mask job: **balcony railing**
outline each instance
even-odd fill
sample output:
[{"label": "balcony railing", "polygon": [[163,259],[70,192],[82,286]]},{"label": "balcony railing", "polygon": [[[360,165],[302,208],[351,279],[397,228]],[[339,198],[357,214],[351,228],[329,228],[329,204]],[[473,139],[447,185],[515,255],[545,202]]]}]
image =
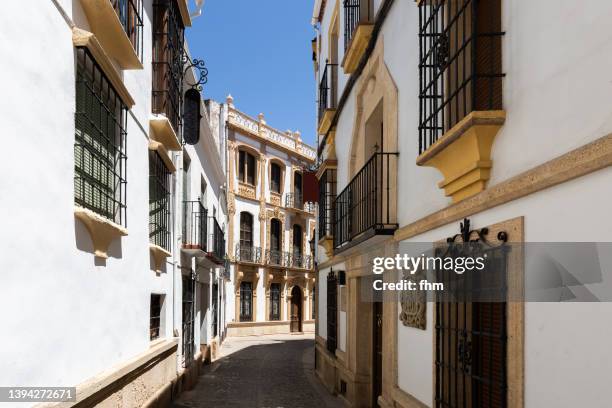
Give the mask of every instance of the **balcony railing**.
[{"label": "balcony railing", "polygon": [[397,159],[398,153],[383,152],[374,154],[370,159],[337,197],[334,202],[334,228],[333,233],[334,247],[337,251],[346,249],[375,235],[390,235],[397,229],[398,225],[395,219],[395,189],[392,185],[397,172]]},{"label": "balcony railing", "polygon": [[209,253],[215,258],[217,262],[222,262],[225,257],[225,242],[224,233],[218,222],[215,217],[210,217],[211,230],[209,248]]},{"label": "balcony railing", "polygon": [[287,266],[289,267],[305,269],[312,269],[313,264],[311,255],[306,255],[299,253],[291,253],[289,261]]},{"label": "balcony railing", "polygon": [[132,45],[139,59],[142,58],[143,52],[143,22],[142,18],[143,14],[143,4],[142,0],[111,0],[111,3],[120,21],[122,26]]},{"label": "balcony railing", "polygon": [[236,261],[241,262],[257,263],[261,263],[261,247],[247,246],[237,244],[235,250],[235,257]]},{"label": "balcony railing", "polygon": [[285,207],[287,208],[291,208],[300,210],[304,210],[304,208],[303,197],[301,193],[287,193],[285,196]]},{"label": "balcony railing", "polygon": [[344,42],[345,50],[348,49],[356,29],[359,23],[369,21],[371,14],[371,0],[344,0],[344,20],[345,24],[344,37]]},{"label": "balcony railing", "polygon": [[273,266],[286,266],[288,258],[288,253],[284,251],[267,249],[266,252],[266,264]]},{"label": "balcony railing", "polygon": [[318,117],[320,122],[326,110],[332,109],[336,109],[337,105],[337,74],[338,64],[333,64],[327,63],[319,86],[319,104]]},{"label": "balcony railing", "polygon": [[200,201],[185,201],[183,204],[183,241],[182,245],[184,249],[199,250],[206,252],[207,248],[207,210]]}]

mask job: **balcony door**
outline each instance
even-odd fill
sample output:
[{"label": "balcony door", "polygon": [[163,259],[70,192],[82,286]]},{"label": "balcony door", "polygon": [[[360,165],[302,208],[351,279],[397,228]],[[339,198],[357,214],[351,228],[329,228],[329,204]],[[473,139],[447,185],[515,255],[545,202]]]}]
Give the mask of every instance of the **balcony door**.
[{"label": "balcony door", "polygon": [[249,261],[252,260],[253,244],[253,217],[250,213],[246,212],[240,212],[240,232],[239,255],[240,259]]},{"label": "balcony door", "polygon": [[291,315],[290,332],[302,332],[302,294],[301,290],[298,286],[294,286],[291,292]]},{"label": "balcony door", "polygon": [[302,250],[303,240],[302,227],[297,224],[293,226],[293,238],[292,255],[294,259],[294,265],[301,263],[302,257]]},{"label": "balcony door", "polygon": [[301,208],[303,193],[303,181],[302,174],[298,172],[294,172],[294,207],[297,208]]},{"label": "balcony door", "polygon": [[279,219],[273,218],[270,222],[270,260],[272,264],[277,265],[281,264],[282,251],[281,250],[281,223]]}]

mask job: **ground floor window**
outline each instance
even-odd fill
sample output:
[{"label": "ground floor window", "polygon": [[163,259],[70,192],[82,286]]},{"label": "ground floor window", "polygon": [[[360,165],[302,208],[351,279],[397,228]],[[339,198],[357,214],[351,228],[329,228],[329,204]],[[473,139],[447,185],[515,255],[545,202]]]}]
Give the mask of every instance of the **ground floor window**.
[{"label": "ground floor window", "polygon": [[280,320],[280,296],[281,288],[279,283],[272,283],[270,287],[270,320],[275,321]]},{"label": "ground floor window", "polygon": [[182,329],[183,351],[183,366],[185,367],[190,365],[194,357],[194,287],[195,281],[191,275],[189,276],[183,276],[182,283]]},{"label": "ground floor window", "polygon": [[240,321],[253,321],[252,310],[252,282],[241,282],[240,287]]},{"label": "ground floor window", "polygon": [[157,294],[151,294],[150,303],[150,329],[149,327],[150,335],[150,341],[154,340],[160,337],[161,315],[162,306],[163,302],[163,295]]}]

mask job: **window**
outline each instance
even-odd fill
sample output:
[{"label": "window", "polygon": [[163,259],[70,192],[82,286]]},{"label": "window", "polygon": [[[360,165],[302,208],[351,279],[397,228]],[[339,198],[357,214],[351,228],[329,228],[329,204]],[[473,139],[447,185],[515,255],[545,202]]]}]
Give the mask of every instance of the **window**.
[{"label": "window", "polygon": [[252,282],[240,282],[240,321],[252,321],[253,318],[252,313]]},{"label": "window", "polygon": [[143,24],[142,20],[143,12],[143,4],[142,0],[112,0],[112,4],[124,30],[130,41],[139,59],[142,59],[142,38]]},{"label": "window", "polygon": [[276,321],[280,320],[280,299],[281,285],[278,283],[272,283],[270,286],[270,315],[269,319],[272,321]]},{"label": "window", "polygon": [[75,203],[96,213],[119,225],[126,226],[126,141],[127,109],[107,78],[86,48],[78,47],[76,51],[76,99],[74,155],[75,159],[75,172],[74,185]]},{"label": "window", "polygon": [[329,351],[334,355],[337,345],[337,290],[338,282],[336,274],[332,271],[330,271],[327,277],[327,339],[326,344]]},{"label": "window", "polygon": [[163,160],[157,151],[149,151],[149,234],[151,243],[170,251],[170,184],[170,172],[165,165]]},{"label": "window", "polygon": [[270,170],[271,174],[270,179],[270,188],[272,192],[279,193],[280,195],[281,189],[281,168],[279,164],[273,162],[271,165]]},{"label": "window", "polygon": [[250,213],[246,212],[240,212],[240,246],[243,247],[249,247],[249,248],[253,246],[253,230],[252,232],[253,224],[253,217]]},{"label": "window", "polygon": [[303,191],[302,174],[298,172],[294,172],[294,187],[295,199],[297,203],[302,203]]},{"label": "window", "polygon": [[182,327],[183,361],[183,368],[188,366],[194,361],[194,289],[195,281],[192,276],[182,276]]},{"label": "window", "polygon": [[171,123],[177,135],[181,134],[180,129],[182,125],[181,116],[183,88],[183,60],[184,28],[177,0],[153,0],[153,46],[152,63],[153,67],[152,102],[153,113],[165,115]]},{"label": "window", "polygon": [[243,150],[239,150],[239,164],[238,173],[239,181],[252,185],[255,185],[255,157],[251,154]]},{"label": "window", "polygon": [[161,320],[163,300],[163,295],[157,294],[151,294],[150,301],[150,341],[154,340],[160,337],[161,333]]},{"label": "window", "polygon": [[493,110],[502,109],[502,57],[501,40],[504,33],[501,30],[501,0],[478,1],[474,0],[431,0],[421,2],[419,6],[419,22],[420,57],[419,64],[420,89],[419,152],[421,153],[472,111]]},{"label": "window", "polygon": [[333,220],[333,204],[336,197],[336,169],[327,169],[322,175],[319,181],[319,211],[318,215],[319,219],[318,225],[319,231],[319,239],[332,236]]},{"label": "window", "polygon": [[270,228],[270,249],[274,251],[280,251],[281,247],[281,223],[279,219],[274,218],[269,222],[271,223]]},{"label": "window", "polygon": [[301,258],[302,252],[303,237],[302,234],[302,228],[301,226],[297,224],[293,226],[293,252],[294,256],[300,256]]}]

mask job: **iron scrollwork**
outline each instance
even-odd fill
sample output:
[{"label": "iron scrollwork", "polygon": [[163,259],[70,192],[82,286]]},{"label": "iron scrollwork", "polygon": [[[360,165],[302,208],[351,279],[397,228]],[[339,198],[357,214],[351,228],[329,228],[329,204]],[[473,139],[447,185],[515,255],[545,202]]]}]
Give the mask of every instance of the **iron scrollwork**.
[{"label": "iron scrollwork", "polygon": [[203,59],[192,59],[185,52],[183,55],[183,64],[185,67],[184,71],[186,74],[189,70],[194,69],[198,74],[194,74],[195,78],[195,83],[186,82],[191,88],[196,89],[201,92],[203,90],[203,86],[207,83],[208,70]]}]

